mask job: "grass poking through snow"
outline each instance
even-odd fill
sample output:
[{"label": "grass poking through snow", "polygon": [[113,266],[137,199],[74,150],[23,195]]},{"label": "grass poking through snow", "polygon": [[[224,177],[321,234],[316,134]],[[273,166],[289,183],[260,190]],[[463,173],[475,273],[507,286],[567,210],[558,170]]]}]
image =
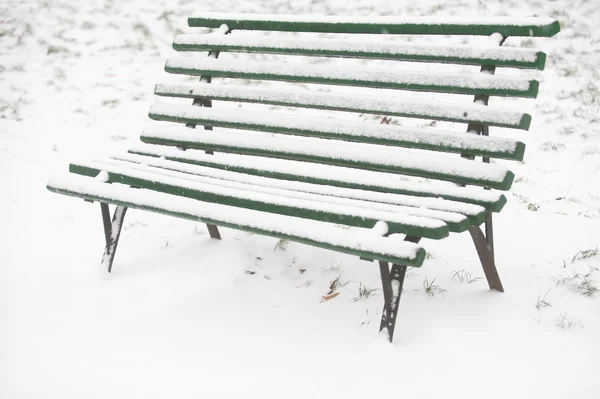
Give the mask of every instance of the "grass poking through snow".
[{"label": "grass poking through snow", "polygon": [[435,278],[430,281],[429,282],[427,276],[423,282],[423,287],[425,291],[429,298],[433,297],[437,295],[442,295],[447,291],[437,284],[435,284]]},{"label": "grass poking through snow", "polygon": [[582,250],[576,253],[571,260],[571,264],[579,260],[582,260],[590,258],[596,256],[600,253],[600,251],[598,247],[594,248],[595,249]]},{"label": "grass poking through snow", "polygon": [[546,307],[548,307],[552,306],[546,299],[547,296],[551,289],[549,289],[543,296],[540,294],[537,299],[536,305],[535,306],[537,310],[540,310]]},{"label": "grass poking through snow", "polygon": [[346,281],[342,281],[341,278],[342,274],[339,274],[335,279],[330,282],[330,285],[328,295],[332,294],[338,290],[346,286],[349,283]]},{"label": "grass poking through snow", "polygon": [[569,311],[565,312],[561,312],[558,317],[554,320],[555,325],[560,328],[563,329],[569,329],[573,327],[581,326],[581,323],[572,317],[568,315]]},{"label": "grass poking through snow", "polygon": [[360,300],[363,299],[367,299],[377,291],[380,289],[375,288],[371,288],[361,282],[359,282],[358,296],[354,298],[355,302]]},{"label": "grass poking through snow", "polygon": [[282,251],[284,251],[286,250],[289,243],[289,240],[285,239],[279,239],[273,249],[273,251],[276,251],[278,249]]},{"label": "grass poking through snow", "polygon": [[590,271],[590,273],[583,274],[579,273],[574,273],[570,276],[561,276],[554,281],[557,286],[564,286],[570,290],[579,293],[587,298],[594,299],[596,295],[600,290],[596,285],[596,282],[592,278],[593,271]]},{"label": "grass poking through snow", "polygon": [[473,275],[473,271],[469,272],[468,273],[465,269],[453,272],[452,271],[451,278],[453,280],[455,279],[462,283],[463,282],[470,284],[477,281],[481,279],[481,277],[474,277]]}]

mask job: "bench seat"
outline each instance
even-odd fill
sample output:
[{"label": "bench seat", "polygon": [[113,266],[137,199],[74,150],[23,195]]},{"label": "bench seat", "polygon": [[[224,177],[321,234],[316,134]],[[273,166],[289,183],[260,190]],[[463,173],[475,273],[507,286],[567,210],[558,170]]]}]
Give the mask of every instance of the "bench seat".
[{"label": "bench seat", "polygon": [[[359,189],[341,187],[322,184],[308,183],[296,180],[279,179],[190,164],[180,161],[172,161],[161,158],[131,154],[120,154],[107,159],[103,159],[102,162],[118,165],[125,163],[129,167],[141,170],[151,170],[156,173],[169,174],[170,171],[182,172],[195,178],[201,177],[212,178],[212,182],[226,186],[236,185],[242,183],[246,189],[262,192],[269,192],[273,188],[286,190],[299,195],[306,193],[321,194],[329,197],[333,200],[346,198],[367,201],[369,205],[378,203],[404,206],[413,209],[430,209],[445,212],[463,214],[475,225],[480,224],[490,212],[484,207],[457,201],[445,200],[441,198],[412,196]],[[70,172],[91,176],[97,174],[97,168],[88,168],[79,163],[71,163]],[[291,161],[281,161],[282,166],[302,168],[310,165],[306,163]],[[248,161],[245,156],[233,156],[239,163],[240,159]],[[273,168],[262,169],[262,173],[272,172]],[[186,151],[187,157],[193,157],[193,151]],[[214,159],[233,158],[219,155]],[[374,177],[382,174],[370,173]],[[223,162],[228,165],[234,162]],[[199,156],[205,155],[199,152]]]},{"label": "bench seat", "polygon": [[438,182],[423,182],[406,180],[403,176],[390,173],[380,173],[358,169],[351,169],[343,167],[278,159],[219,153],[215,154],[208,154],[197,151],[183,151],[165,146],[145,145],[137,145],[129,149],[130,154],[144,155],[182,163],[202,166],[213,169],[238,172],[251,175],[268,177],[283,180],[306,182],[343,188],[352,188],[377,192],[383,194],[422,197],[433,199],[440,198],[459,203],[480,205],[491,211],[498,212],[506,205],[506,198],[501,192],[494,190],[482,190],[477,187],[459,187],[455,185]]},{"label": "bench seat", "polygon": [[225,205],[206,202],[158,192],[152,190],[136,189],[114,184],[110,185],[96,178],[68,174],[51,176],[47,186],[51,191],[88,200],[114,204],[125,207],[149,211],[205,223],[209,223],[255,233],[294,241],[318,247],[355,255],[368,259],[384,259],[389,262],[420,266],[425,258],[425,251],[418,245],[404,241],[399,236],[382,237],[380,232],[362,228],[345,229],[333,224],[239,208]]},{"label": "bench seat", "polygon": [[227,204],[246,208],[261,209],[281,214],[296,215],[307,218],[321,218],[329,222],[362,227],[371,227],[379,220],[386,222],[391,233],[423,234],[426,238],[442,238],[448,235],[448,224],[452,224],[453,228],[458,232],[466,230],[470,224],[465,216],[434,210],[427,211],[416,209],[412,212],[410,208],[387,204],[379,204],[353,199],[339,199],[335,202],[334,197],[310,193],[306,193],[302,199],[298,192],[278,189],[271,189],[269,193],[247,189],[240,183],[224,186],[214,179],[203,179],[178,172],[158,173],[148,169],[142,170],[122,165],[117,165],[100,162],[82,162],[76,166],[80,169],[86,169],[96,175],[103,171],[109,175],[107,182],[125,184],[136,187],[151,189],[206,201]]}]

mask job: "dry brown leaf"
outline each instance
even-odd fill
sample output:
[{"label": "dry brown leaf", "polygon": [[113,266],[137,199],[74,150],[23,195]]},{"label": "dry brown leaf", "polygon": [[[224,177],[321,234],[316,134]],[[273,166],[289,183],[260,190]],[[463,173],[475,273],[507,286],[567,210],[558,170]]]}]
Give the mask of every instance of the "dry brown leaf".
[{"label": "dry brown leaf", "polygon": [[335,292],[324,296],[322,296],[322,301],[327,301],[332,299],[339,295],[339,292]]}]

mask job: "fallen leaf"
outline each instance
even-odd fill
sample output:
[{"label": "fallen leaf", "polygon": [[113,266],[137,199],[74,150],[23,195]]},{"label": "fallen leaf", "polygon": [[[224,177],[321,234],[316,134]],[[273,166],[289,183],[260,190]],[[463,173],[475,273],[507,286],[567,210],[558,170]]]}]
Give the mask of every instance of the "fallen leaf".
[{"label": "fallen leaf", "polygon": [[338,296],[339,294],[339,292],[335,292],[324,296],[322,296],[322,301],[327,301],[332,299]]}]

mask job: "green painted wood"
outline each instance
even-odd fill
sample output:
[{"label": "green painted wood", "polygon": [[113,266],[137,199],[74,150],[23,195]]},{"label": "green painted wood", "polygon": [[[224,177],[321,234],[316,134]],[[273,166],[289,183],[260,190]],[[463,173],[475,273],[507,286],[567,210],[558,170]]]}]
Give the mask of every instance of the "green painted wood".
[{"label": "green painted wood", "polygon": [[507,57],[502,59],[486,57],[469,56],[468,49],[464,49],[465,55],[461,56],[453,56],[429,54],[418,54],[407,52],[386,52],[369,49],[354,50],[350,49],[334,49],[308,48],[300,43],[295,47],[293,43],[284,45],[275,43],[266,45],[260,43],[260,38],[256,38],[257,43],[248,44],[244,43],[235,43],[235,38],[231,37],[231,43],[214,43],[210,41],[210,37],[203,38],[206,42],[198,43],[192,43],[178,42],[178,36],[173,43],[173,48],[178,51],[207,51],[273,54],[332,57],[391,60],[415,62],[445,63],[467,65],[485,65],[501,67],[544,70],[547,55],[541,51],[537,51],[533,61],[510,58],[510,49],[507,49]]},{"label": "green painted wood", "polygon": [[212,13],[199,13],[188,18],[188,26],[193,27],[217,28],[224,24],[232,30],[252,30],[302,32],[340,33],[439,35],[482,35],[487,36],[497,32],[505,36],[550,37],[561,31],[558,21],[545,19],[537,23],[533,19],[531,24],[523,25],[511,25],[510,18],[498,18],[496,23],[485,23],[473,18],[472,23],[465,24],[461,18],[444,17],[445,22],[432,22],[426,17],[419,22],[419,18],[413,18],[411,22],[401,22],[395,23],[382,17],[378,22],[377,17],[364,17],[362,21],[354,16],[349,22],[340,17],[326,17],[318,16],[313,19],[309,16],[302,16],[306,21],[286,21],[286,16],[270,15],[268,20],[252,14],[236,14],[232,15]]},{"label": "green painted wood", "polygon": [[[258,97],[247,93],[237,92],[233,94],[227,91],[227,86],[223,86],[223,93],[214,93],[212,86],[209,95],[204,87],[193,86],[186,90],[179,90],[187,85],[177,85],[157,84],[155,88],[155,94],[160,96],[184,98],[208,98],[222,101],[254,103],[281,106],[285,106],[340,111],[413,118],[430,119],[443,121],[484,124],[490,126],[504,127],[528,130],[531,123],[531,116],[524,112],[517,124],[499,122],[490,117],[484,118],[478,118],[466,111],[455,117],[447,117],[441,112],[428,108],[418,111],[404,112],[390,105],[383,111],[379,105],[386,104],[386,98],[379,99],[371,104],[363,98],[362,101],[351,102],[346,99],[340,101],[336,99],[329,102],[318,100],[313,100],[309,97],[304,97],[300,100],[295,97],[285,97],[274,91],[269,93],[268,88]],[[361,100],[361,96],[356,96],[356,100]],[[334,98],[337,94],[331,94]]]},{"label": "green painted wood", "polygon": [[[415,148],[435,151],[505,159],[522,161],[526,144],[517,141],[515,148],[511,151],[491,151],[484,148],[466,148],[458,142],[433,144],[380,137],[357,136],[357,135],[333,133],[324,129],[305,129],[297,127],[292,124],[257,124],[249,122],[237,122],[207,115],[203,117],[177,116],[150,111],[149,118],[156,120],[208,126],[267,132],[319,138],[343,140],[348,141],[411,148]],[[480,136],[481,140],[485,140],[486,136]]]},{"label": "green painted wood", "polygon": [[[159,183],[151,179],[135,177],[135,171],[129,174],[108,171],[110,183],[119,183],[199,200],[254,210],[291,216],[350,226],[372,228],[378,220],[359,217],[342,213],[335,213],[327,211],[318,211],[296,207],[280,205],[266,201],[251,200],[245,197],[220,195],[210,191],[183,187],[174,178],[172,184]],[[445,237],[441,231],[409,224],[401,224],[384,220],[388,225],[391,234],[396,233],[410,234],[405,230],[421,231],[427,230],[430,235],[425,237],[437,239]],[[479,215],[471,218],[463,215],[466,219],[459,222],[439,220],[447,224],[448,230],[454,233],[461,233],[473,225],[478,226],[485,220],[479,220]],[[94,177],[104,169],[83,163],[70,163],[69,172],[77,174]],[[428,218],[437,219],[432,217]]]},{"label": "green painted wood", "polygon": [[[488,23],[476,21],[468,24],[450,19],[443,22],[423,22],[430,19],[396,22],[383,18],[379,20],[368,17],[341,22],[337,17],[321,17],[296,21],[247,15],[242,18],[208,13],[189,18],[189,26],[216,27],[226,24],[231,29],[244,29],[303,32],[466,35],[487,35],[498,33],[504,36],[552,36],[561,30],[556,20],[533,20],[529,23],[492,22]],[[536,97],[539,83],[532,79],[527,90],[474,89],[462,87],[412,83],[384,83],[370,80],[358,81],[338,77],[298,76],[278,72],[262,73],[215,70],[200,68],[166,67],[167,72],[183,74],[267,80],[279,80],[306,83],[313,83],[479,95]],[[507,190],[515,176],[509,172],[501,183],[477,181],[458,176],[338,159],[327,159],[322,157],[245,148],[241,146],[187,142],[142,136],[142,142],[207,150],[322,163],[383,172],[400,173],[465,184],[478,185]],[[213,193],[191,189],[123,174],[108,173],[110,181],[191,198],[304,218],[371,228],[375,221],[356,217],[270,204],[241,198],[219,196]],[[366,50],[361,52],[298,48],[285,49],[275,44],[263,45],[259,43],[253,46],[224,45],[220,47],[182,46],[175,45],[176,49],[184,51],[209,50],[344,57],[395,59],[409,61],[454,63],[543,69],[546,55],[540,51],[535,61],[519,63],[509,60],[490,60],[474,57],[448,57],[441,59],[434,56],[393,55]],[[367,258],[415,266],[423,264],[425,252],[420,250],[416,259],[405,259],[371,253],[361,250],[336,246],[304,237],[291,236],[239,225],[162,208],[146,206],[110,198],[48,187],[52,191],[68,195],[166,214],[178,217],[286,239]],[[491,211],[499,211],[507,201],[503,195],[495,202],[484,202],[466,197],[392,189],[375,185],[358,184],[246,167],[232,167],[217,161],[197,161],[175,157],[166,157],[167,159],[275,178],[401,194],[432,196],[482,205]],[[249,130],[276,131],[274,126],[205,119],[195,119],[195,123]],[[440,238],[448,234],[448,230],[420,231],[421,227],[390,223],[393,232],[402,232],[416,236]],[[326,132],[315,129],[308,131],[289,126],[277,133],[308,135],[330,138]],[[99,170],[72,163],[70,171],[94,177]],[[490,153],[469,153],[464,150],[454,151],[439,146],[438,150],[473,155],[496,156]],[[463,231],[467,226],[456,224],[449,227],[453,231]],[[271,102],[267,99],[264,104],[304,106]],[[323,105],[315,108],[345,110]],[[515,152],[522,158],[524,145]],[[520,125],[530,125],[529,115]],[[193,122],[180,118],[171,118],[177,122]],[[152,153],[130,151],[137,154],[152,155]],[[411,148],[432,149],[420,145]]]},{"label": "green painted wood", "polygon": [[228,78],[281,81],[300,83],[308,83],[376,88],[397,89],[412,91],[439,92],[445,93],[513,97],[536,98],[538,93],[540,83],[536,80],[529,80],[527,89],[523,90],[504,88],[476,88],[453,85],[440,85],[424,83],[400,82],[384,82],[373,79],[355,80],[333,74],[326,77],[318,76],[317,74],[300,76],[286,73],[282,71],[270,73],[259,71],[238,71],[229,69],[225,66],[215,67],[209,64],[194,67],[172,66],[168,60],[164,70],[169,73],[197,76],[206,76]]},{"label": "green painted wood", "polygon": [[258,228],[248,225],[234,224],[211,218],[201,217],[190,213],[174,212],[166,208],[151,207],[109,197],[89,194],[56,188],[48,186],[48,190],[52,192],[84,199],[90,201],[95,201],[122,206],[134,209],[139,209],[198,222],[226,227],[234,229],[287,240],[348,254],[355,255],[365,259],[372,259],[385,261],[400,264],[410,265],[414,267],[418,267],[422,265],[424,261],[426,253],[422,248],[418,250],[416,258],[406,258],[377,253],[356,248],[352,248],[331,244],[306,237],[284,234]]},{"label": "green painted wood", "polygon": [[[479,205],[484,207],[491,212],[500,212],[503,208],[507,201],[505,196],[501,194],[499,200],[491,202],[474,199],[467,196],[458,196],[440,193],[392,188],[375,184],[361,184],[333,179],[326,179],[298,174],[285,173],[264,169],[260,169],[249,167],[242,167],[230,165],[225,162],[220,162],[218,158],[212,159],[208,161],[192,160],[184,157],[170,156],[164,156],[164,159],[202,166],[226,170],[258,176],[262,176],[277,179],[288,180],[339,187],[357,189],[396,194],[429,197],[433,197]],[[138,149],[130,149],[128,152],[132,154],[160,157],[150,151],[146,151]]]},{"label": "green painted wood", "polygon": [[[285,215],[356,227],[371,228],[376,224],[378,220],[366,218],[345,214],[313,210],[290,206],[286,206],[232,196],[218,195],[208,191],[203,191],[179,186],[175,183],[167,184],[120,173],[109,172],[109,183],[118,183],[184,197],[191,198],[206,202],[216,203],[265,212]],[[447,228],[431,228],[383,220],[388,224],[389,234],[400,233],[434,239],[439,239],[447,237],[449,231],[456,232],[464,232],[471,226],[467,218],[462,223],[447,223]],[[101,169],[92,168],[81,164],[72,163],[69,168],[70,172],[88,176],[94,176],[100,173]]]},{"label": "green painted wood", "polygon": [[[126,156],[115,155],[110,158],[110,161],[116,161],[126,168],[131,163],[147,166],[161,170],[174,171],[183,173],[193,176],[208,176],[204,171],[192,172],[185,166],[198,166],[188,164],[181,162],[170,162],[170,165],[159,165],[153,162],[153,157],[141,157],[141,160],[132,160]],[[480,212],[467,214],[457,211],[450,211],[443,207],[427,206],[423,208],[461,214],[469,219],[470,225],[475,226],[479,226],[488,219],[489,211],[483,210]],[[217,178],[233,182],[240,182],[240,180],[224,177]],[[372,199],[356,198],[349,196],[340,196],[344,198],[357,199],[367,201],[373,201]],[[321,192],[316,192],[309,190],[297,189],[302,192],[322,194]],[[414,207],[413,205],[402,203],[392,204],[401,206]],[[271,185],[265,185],[265,187],[270,187],[279,188],[278,183]],[[302,182],[296,182],[300,184],[305,184]],[[386,202],[381,202],[385,204],[391,204]],[[363,189],[358,190],[363,192]],[[258,177],[254,175],[249,176]],[[231,173],[240,174],[234,172]],[[93,176],[91,174],[87,176]]]},{"label": "green painted wood", "polygon": [[201,142],[201,134],[198,141],[177,140],[159,137],[146,136],[143,132],[141,136],[141,141],[150,144],[154,144],[209,151],[217,151],[227,153],[267,157],[310,162],[368,170],[380,172],[397,173],[439,180],[448,181],[455,183],[480,186],[502,190],[509,190],[514,179],[514,173],[508,171],[501,182],[491,181],[461,176],[456,176],[449,171],[448,173],[431,172],[415,168],[391,166],[384,164],[377,164],[345,159],[325,157],[316,155],[248,148],[241,145],[209,144]]}]

